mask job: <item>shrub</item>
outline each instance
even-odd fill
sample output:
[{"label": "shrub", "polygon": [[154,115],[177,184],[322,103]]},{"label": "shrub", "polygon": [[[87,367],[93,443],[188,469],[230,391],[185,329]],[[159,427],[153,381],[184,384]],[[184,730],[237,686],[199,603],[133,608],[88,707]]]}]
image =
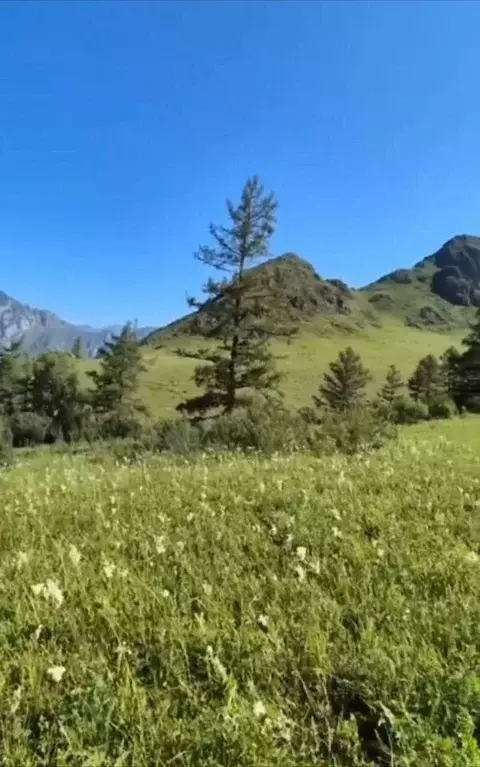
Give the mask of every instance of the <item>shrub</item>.
[{"label": "shrub", "polygon": [[0,419],[0,466],[6,466],[11,464],[13,460],[13,443],[11,431],[8,424],[4,419]]},{"label": "shrub", "polygon": [[46,443],[49,432],[50,420],[34,412],[18,412],[13,415],[10,420],[10,428],[14,447],[30,447]]},{"label": "shrub", "polygon": [[413,424],[428,420],[430,416],[429,415],[428,407],[424,404],[420,402],[415,402],[407,397],[401,397],[392,404],[392,414],[391,418],[394,423],[401,425],[406,425]]},{"label": "shrub", "polygon": [[311,447],[317,452],[331,452],[336,450],[348,454],[352,454],[365,450],[375,450],[384,446],[387,442],[396,437],[396,429],[395,424],[382,416],[376,408],[370,405],[365,407],[352,409],[343,413],[335,413],[329,412],[324,415],[319,429],[315,431],[311,441]]},{"label": "shrub", "polygon": [[133,410],[127,409],[118,409],[98,418],[99,432],[99,436],[106,439],[128,439],[126,438],[138,439],[142,436],[143,426],[137,415]]},{"label": "shrub", "polygon": [[428,408],[428,413],[431,419],[444,419],[451,418],[453,414],[453,409],[452,405],[449,401],[445,400],[439,400],[430,404]]},{"label": "shrub", "polygon": [[202,432],[200,426],[185,418],[175,420],[167,420],[159,422],[154,426],[153,433],[151,437],[153,449],[161,452],[166,451],[170,451],[176,453],[186,453],[199,451],[203,449]]}]

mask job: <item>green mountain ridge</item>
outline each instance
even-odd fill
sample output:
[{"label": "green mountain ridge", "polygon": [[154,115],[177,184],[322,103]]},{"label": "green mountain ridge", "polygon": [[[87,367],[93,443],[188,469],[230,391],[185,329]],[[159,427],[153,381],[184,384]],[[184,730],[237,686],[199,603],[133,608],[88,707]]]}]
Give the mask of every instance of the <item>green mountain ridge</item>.
[{"label": "green mountain ridge", "polygon": [[[410,268],[400,268],[359,289],[353,289],[340,280],[321,278],[311,263],[292,253],[268,260],[249,271],[255,278],[256,288],[266,296],[264,312],[280,324],[286,321],[298,324],[299,328],[313,329],[320,333],[336,331],[354,333],[374,327],[379,327],[392,320],[410,327],[441,331],[465,328],[471,323],[476,308],[480,306],[480,238],[468,235],[459,235],[447,241],[439,250],[423,259]],[[173,337],[212,337],[213,330],[208,312],[200,309],[154,331],[144,338],[144,343],[154,347]]]}]

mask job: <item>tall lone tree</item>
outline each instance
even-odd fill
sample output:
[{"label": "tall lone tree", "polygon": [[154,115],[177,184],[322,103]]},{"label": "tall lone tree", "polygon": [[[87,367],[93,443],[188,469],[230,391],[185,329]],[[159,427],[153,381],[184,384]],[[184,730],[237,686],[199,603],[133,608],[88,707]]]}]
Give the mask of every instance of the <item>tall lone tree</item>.
[{"label": "tall lone tree", "polygon": [[144,411],[145,409],[135,398],[139,374],[145,370],[142,360],[141,349],[137,338],[131,326],[127,323],[118,336],[113,336],[111,340],[106,342],[98,354],[100,361],[100,370],[89,371],[88,374],[94,382],[94,388],[92,398],[94,410],[100,414],[109,414],[124,411],[122,412]]},{"label": "tall lone tree", "polygon": [[267,395],[276,390],[280,377],[275,369],[274,360],[268,346],[268,340],[274,332],[261,310],[263,296],[249,269],[259,260],[269,255],[269,241],[275,230],[277,203],[273,194],[265,194],[263,186],[256,176],[245,183],[238,206],[227,200],[227,208],[230,221],[228,226],[211,225],[209,230],[214,242],[212,247],[201,247],[196,257],[207,266],[225,273],[228,277],[218,281],[209,279],[203,290],[207,297],[203,303],[191,298],[190,305],[199,310],[208,323],[208,335],[221,343],[215,350],[202,350],[203,364],[197,367],[194,376],[195,384],[205,392],[179,405],[178,410],[192,414],[206,412],[213,408],[229,413],[238,405],[247,402],[252,391]]},{"label": "tall lone tree", "polygon": [[371,379],[370,372],[363,365],[360,357],[350,346],[340,352],[336,360],[329,365],[331,371],[324,374],[323,381],[319,389],[319,396],[312,397],[317,407],[339,413],[346,413],[355,409],[365,401],[367,384]]}]

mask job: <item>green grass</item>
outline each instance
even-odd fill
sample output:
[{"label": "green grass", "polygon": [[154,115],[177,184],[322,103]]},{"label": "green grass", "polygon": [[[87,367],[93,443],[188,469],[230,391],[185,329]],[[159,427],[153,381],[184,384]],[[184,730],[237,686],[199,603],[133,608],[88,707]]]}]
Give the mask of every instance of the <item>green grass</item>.
[{"label": "green grass", "polygon": [[[323,325],[318,323],[307,326],[291,344],[278,342],[273,346],[278,357],[278,368],[286,374],[282,385],[287,405],[295,407],[311,404],[311,397],[317,390],[322,375],[341,349],[350,344],[360,354],[365,365],[371,370],[374,377],[372,390],[382,381],[390,364],[395,363],[406,378],[410,375],[421,357],[429,353],[441,355],[451,343],[459,347],[466,330],[461,330],[444,333],[416,329],[392,322],[379,328],[361,329],[344,321],[342,331],[332,329],[331,321]],[[142,376],[139,396],[148,406],[154,417],[171,417],[175,412],[175,405],[197,391],[191,379],[197,360],[177,356],[173,350],[178,347],[194,349],[205,345],[205,341],[193,338],[178,338],[167,341],[163,348],[153,350],[147,349],[144,357],[149,371]]]},{"label": "green grass", "polygon": [[[403,767],[474,767],[480,765],[477,741],[480,718],[480,523],[480,457],[479,420],[469,418],[435,426],[414,427],[402,433],[399,443],[372,456],[316,459],[310,457],[153,459],[144,465],[117,465],[107,456],[55,456],[40,454],[1,474],[2,522],[0,529],[0,763],[9,767],[82,766],[282,767],[393,764]],[[372,726],[378,726],[395,754],[381,759],[368,742]]]}]

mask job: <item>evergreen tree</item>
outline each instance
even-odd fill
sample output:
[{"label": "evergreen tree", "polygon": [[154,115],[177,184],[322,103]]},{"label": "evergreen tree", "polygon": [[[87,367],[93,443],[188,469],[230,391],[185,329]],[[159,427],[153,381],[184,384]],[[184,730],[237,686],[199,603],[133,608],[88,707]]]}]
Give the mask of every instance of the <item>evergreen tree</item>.
[{"label": "evergreen tree", "polygon": [[81,336],[78,336],[74,341],[72,348],[72,354],[75,358],[80,359],[84,357],[85,353],[85,345],[83,340]]},{"label": "evergreen tree", "polygon": [[331,371],[324,374],[323,383],[319,388],[320,397],[314,396],[313,399],[316,406],[340,413],[352,411],[365,401],[367,384],[371,379],[370,372],[364,367],[358,354],[356,354],[350,346],[340,352],[336,360],[329,365]]},{"label": "evergreen tree", "polygon": [[455,347],[451,346],[441,355],[440,360],[445,386],[446,393],[451,400],[455,401],[458,393],[460,369],[460,364],[462,355]]},{"label": "evergreen tree", "polygon": [[142,354],[138,340],[130,325],[126,323],[119,336],[113,336],[111,341],[106,342],[103,348],[99,351],[100,369],[89,371],[88,374],[94,382],[94,389],[92,395],[92,401],[95,411],[101,414],[109,414],[121,411],[145,411],[144,407],[135,398],[139,375],[146,369],[142,363]]},{"label": "evergreen tree", "polygon": [[210,232],[214,241],[214,247],[201,247],[196,257],[207,266],[228,273],[230,277],[219,281],[209,280],[204,289],[207,299],[203,302],[190,300],[190,305],[199,310],[208,323],[209,336],[220,342],[216,349],[202,351],[204,363],[196,368],[194,380],[204,393],[179,405],[177,409],[191,413],[205,412],[215,407],[229,413],[238,405],[247,402],[252,391],[267,396],[276,391],[280,376],[275,369],[274,360],[268,346],[268,340],[274,334],[292,332],[287,328],[273,328],[262,314],[262,303],[265,299],[249,270],[258,260],[269,255],[269,241],[275,230],[277,202],[272,194],[266,195],[258,178],[254,177],[246,181],[239,205],[227,202],[230,223],[228,227],[211,225]]},{"label": "evergreen tree", "polygon": [[4,417],[9,418],[15,413],[25,408],[26,391],[28,376],[29,361],[22,351],[22,338],[0,351],[0,412]]},{"label": "evergreen tree", "polygon": [[393,364],[389,366],[386,376],[385,382],[380,391],[379,396],[381,400],[390,406],[401,397],[400,391],[401,392],[405,385],[403,381],[400,373],[396,366]]},{"label": "evergreen tree", "polygon": [[408,387],[413,399],[429,406],[444,398],[446,393],[446,387],[444,373],[441,363],[435,356],[430,354],[420,360],[414,372],[408,381]]},{"label": "evergreen tree", "polygon": [[462,343],[465,348],[464,352],[456,362],[455,373],[455,394],[454,398],[457,405],[460,409],[464,408],[478,410],[480,406],[480,309],[478,309],[475,320],[468,335],[464,339]]},{"label": "evergreen tree", "polygon": [[85,403],[80,389],[79,380],[70,355],[63,352],[46,352],[34,360],[31,373],[28,379],[27,390],[28,394],[27,405],[28,410],[45,419],[48,425],[48,431],[54,440],[61,436],[66,442],[70,442],[78,436],[81,429],[82,411]]}]

